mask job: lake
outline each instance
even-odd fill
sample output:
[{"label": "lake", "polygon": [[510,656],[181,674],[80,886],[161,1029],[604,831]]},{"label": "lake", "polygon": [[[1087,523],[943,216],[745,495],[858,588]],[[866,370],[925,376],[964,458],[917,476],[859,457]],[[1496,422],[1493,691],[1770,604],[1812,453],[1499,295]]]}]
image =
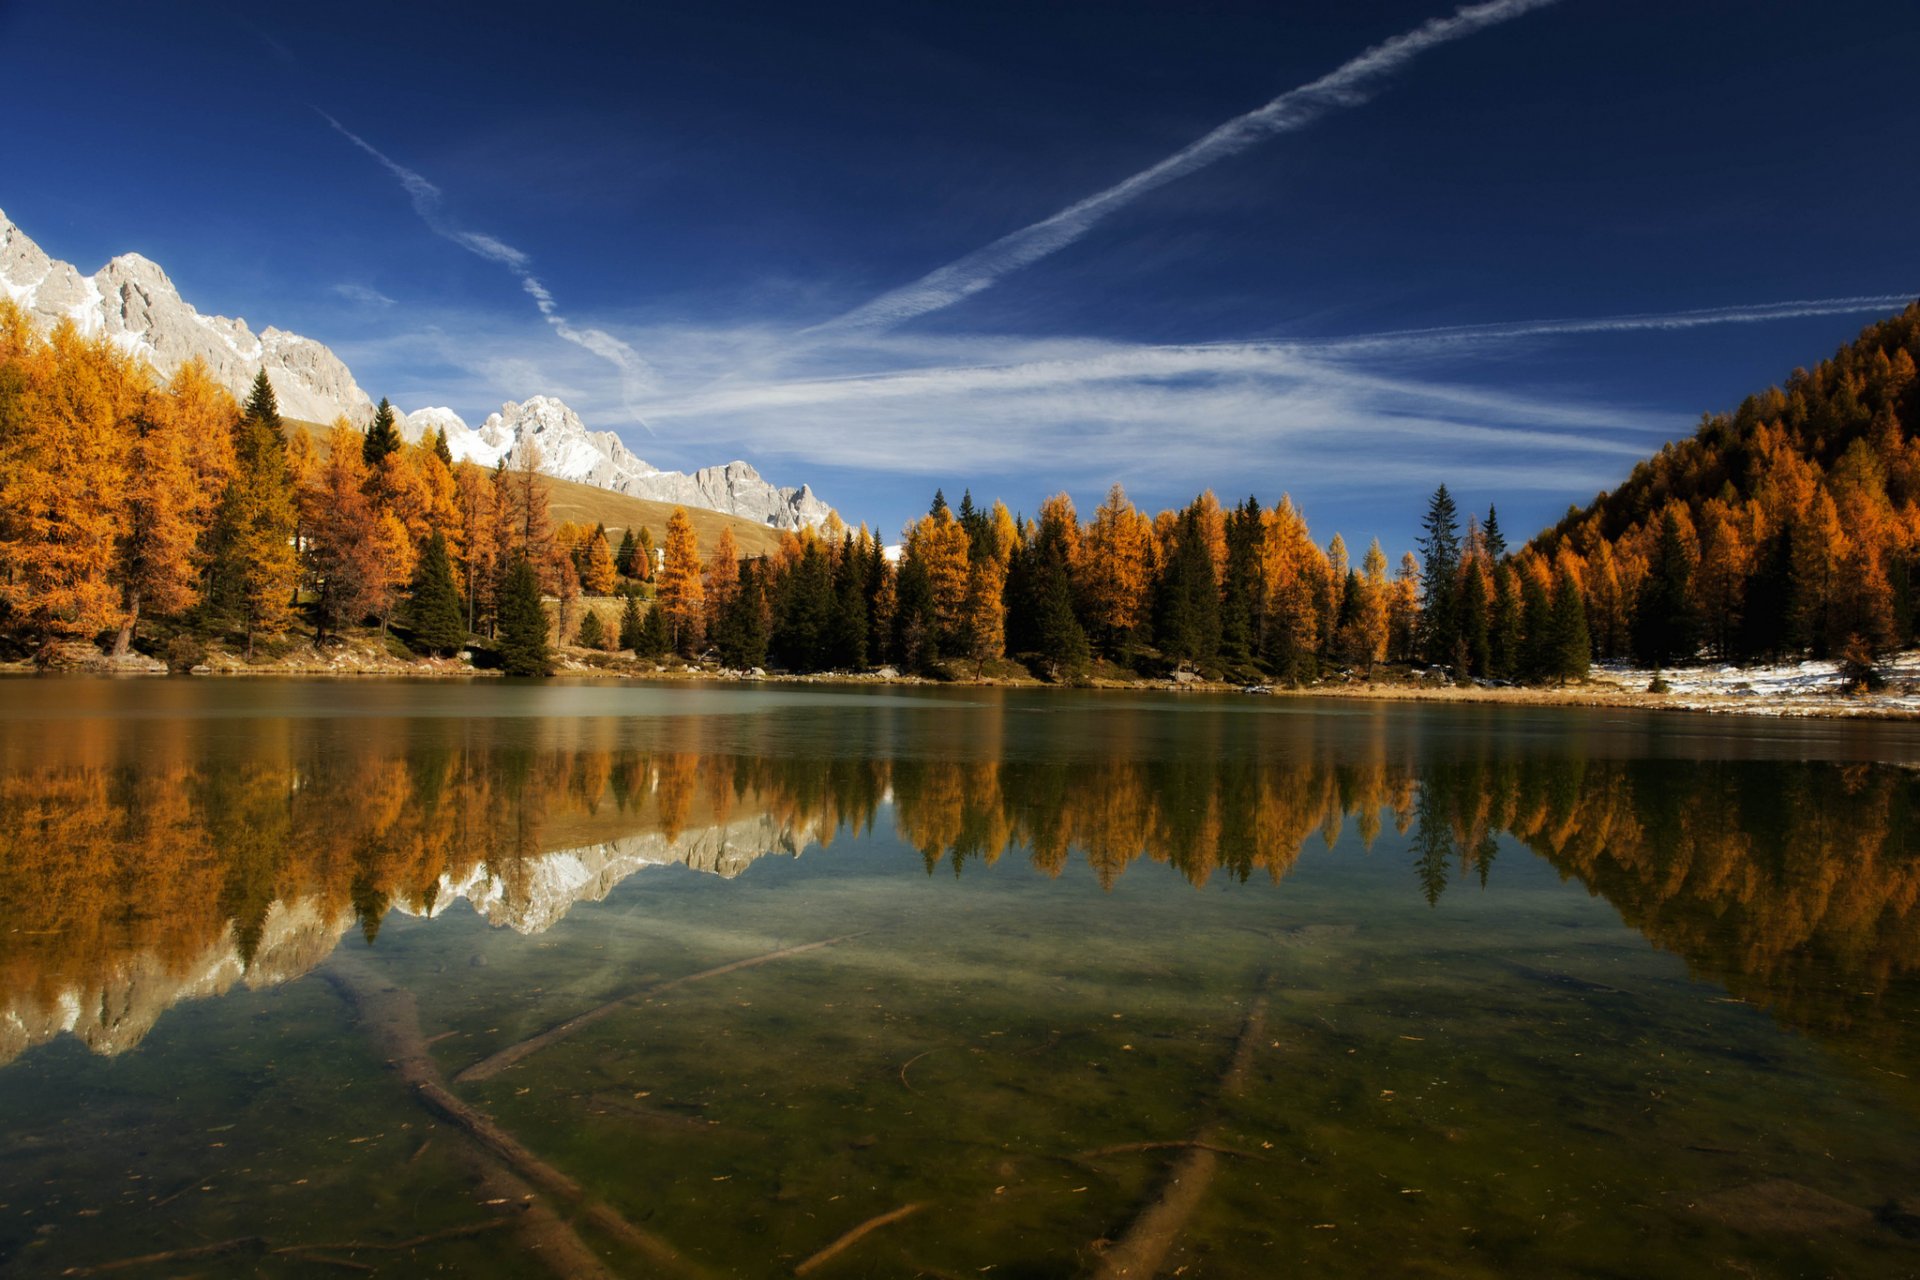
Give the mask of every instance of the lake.
[{"label": "lake", "polygon": [[10,1274],[912,1276],[1894,1276],[1920,1273],[1920,728],[1662,714],[1095,692],[479,682],[20,680],[0,683],[0,1269]]}]

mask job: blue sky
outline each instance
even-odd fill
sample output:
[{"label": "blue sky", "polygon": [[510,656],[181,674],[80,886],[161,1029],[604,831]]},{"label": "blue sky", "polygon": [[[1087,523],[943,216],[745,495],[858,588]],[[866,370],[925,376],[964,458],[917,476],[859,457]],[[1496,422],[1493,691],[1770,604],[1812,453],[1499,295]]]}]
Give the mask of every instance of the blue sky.
[{"label": "blue sky", "polygon": [[[1444,2],[916,4],[169,5],[0,2],[0,43],[30,75],[0,142],[0,206],[48,251],[90,270],[127,249],[159,260],[194,305],[328,342],[371,394],[410,408],[447,403],[474,423],[506,399],[555,393],[659,467],[692,467],[739,456],[892,533],[941,485],[1029,510],[1060,487],[1089,508],[1113,481],[1153,508],[1211,486],[1226,500],[1291,492],[1321,535],[1407,546],[1425,494],[1444,479],[1471,510],[1498,501],[1509,533],[1531,532],[1715,410],[1829,353],[1888,305],[1831,301],[1918,293],[1920,7],[1903,0],[1504,0],[1459,11]],[[1262,107],[1159,184],[1137,176]]]}]

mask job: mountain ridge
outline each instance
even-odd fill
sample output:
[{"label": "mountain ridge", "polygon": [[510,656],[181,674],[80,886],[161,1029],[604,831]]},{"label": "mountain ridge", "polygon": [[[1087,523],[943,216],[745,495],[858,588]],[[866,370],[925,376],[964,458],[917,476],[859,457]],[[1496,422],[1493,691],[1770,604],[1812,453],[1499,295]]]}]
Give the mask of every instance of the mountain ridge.
[{"label": "mountain ridge", "polygon": [[[255,335],[244,319],[202,314],[184,299],[160,265],[138,253],[119,254],[91,276],[48,254],[0,210],[0,294],[49,327],[68,319],[86,336],[100,336],[151,364],[164,378],[196,356],[235,397],[244,397],[257,373],[266,372],[286,417],[323,423],[342,418],[363,431],[376,409],[345,363],[322,343],[269,325]],[[536,395],[519,402],[507,401],[476,430],[449,408],[423,408],[405,416],[403,433],[417,442],[429,428],[445,433],[454,456],[490,466],[509,457],[528,439],[540,445],[543,473],[638,498],[704,508],[784,529],[823,526],[834,511],[807,486],[777,487],[739,459],[689,473],[659,470],[633,454],[614,431],[591,431],[575,412],[554,396]]]}]

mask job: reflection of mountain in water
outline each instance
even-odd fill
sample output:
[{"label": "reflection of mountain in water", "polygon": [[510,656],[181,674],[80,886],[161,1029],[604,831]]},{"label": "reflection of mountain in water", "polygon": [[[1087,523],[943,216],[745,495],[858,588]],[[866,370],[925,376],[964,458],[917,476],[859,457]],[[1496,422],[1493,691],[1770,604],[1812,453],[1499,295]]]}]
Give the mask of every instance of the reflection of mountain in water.
[{"label": "reflection of mountain in water", "polygon": [[1871,764],[1662,759],[1506,738],[1494,726],[1432,744],[1381,719],[1321,739],[1316,717],[1248,717],[1168,751],[1123,716],[1112,721],[1100,748],[1009,749],[995,721],[944,758],[744,754],[696,740],[670,752],[575,741],[531,748],[483,722],[404,730],[359,724],[261,742],[278,721],[240,742],[140,744],[78,734],[0,780],[0,1061],[67,1031],[105,1054],[131,1048],[176,1001],[281,982],[311,970],[356,925],[371,941],[389,911],[433,917],[463,898],[493,924],[535,935],[647,866],[680,865],[727,878],[766,853],[792,853],[870,828],[883,810],[929,871],[993,864],[1017,849],[1042,875],[1059,876],[1078,859],[1105,886],[1141,859],[1167,864],[1190,882],[1283,878],[1315,835],[1331,847],[1347,827],[1370,849],[1388,825],[1408,838],[1409,890],[1440,906],[1448,893],[1493,882],[1503,834],[1606,897],[1632,926],[1712,980],[1816,1034],[1843,1032],[1878,1058],[1908,1055],[1920,953],[1914,774]]}]

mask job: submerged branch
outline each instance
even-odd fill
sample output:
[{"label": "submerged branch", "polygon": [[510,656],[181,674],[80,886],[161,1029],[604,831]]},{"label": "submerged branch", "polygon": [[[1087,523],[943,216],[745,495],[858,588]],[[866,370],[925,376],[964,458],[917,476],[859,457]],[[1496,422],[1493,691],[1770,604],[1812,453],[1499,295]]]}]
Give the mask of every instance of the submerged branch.
[{"label": "submerged branch", "polygon": [[419,1104],[448,1123],[469,1140],[459,1146],[490,1198],[525,1204],[516,1226],[523,1245],[560,1277],[612,1278],[613,1274],[563,1218],[540,1199],[535,1188],[572,1206],[583,1220],[648,1259],[661,1272],[698,1277],[702,1271],[661,1238],[629,1222],[616,1211],[589,1196],[578,1182],[527,1149],[483,1112],[457,1098],[445,1087],[427,1049],[412,994],[375,977],[357,960],[337,959],[325,972],[326,979],[348,1000]]},{"label": "submerged branch", "polygon": [[[1139,1150],[1168,1145],[1184,1148],[1184,1154],[1175,1162],[1156,1196],[1136,1216],[1120,1239],[1106,1250],[1094,1275],[1095,1280],[1136,1280],[1157,1275],[1166,1256],[1205,1198],[1222,1154],[1246,1155],[1215,1142],[1218,1121],[1208,1120],[1190,1141],[1175,1144],[1141,1143]],[[1247,1010],[1234,1050],[1219,1078],[1217,1098],[1235,1097],[1243,1090],[1265,1027],[1268,979],[1263,979]],[[1120,1147],[1088,1154],[1097,1155],[1129,1149]]]},{"label": "submerged branch", "polygon": [[489,1079],[535,1053],[637,1002],[686,985],[844,942],[862,935],[854,933],[779,949],[685,976],[652,985],[588,1010],[527,1039],[506,1047],[457,1074],[453,1083],[460,1084]]},{"label": "submerged branch", "polygon": [[914,1202],[864,1221],[797,1265],[794,1270],[795,1276],[804,1276],[826,1263],[874,1231],[913,1214],[926,1207],[924,1202]]}]

